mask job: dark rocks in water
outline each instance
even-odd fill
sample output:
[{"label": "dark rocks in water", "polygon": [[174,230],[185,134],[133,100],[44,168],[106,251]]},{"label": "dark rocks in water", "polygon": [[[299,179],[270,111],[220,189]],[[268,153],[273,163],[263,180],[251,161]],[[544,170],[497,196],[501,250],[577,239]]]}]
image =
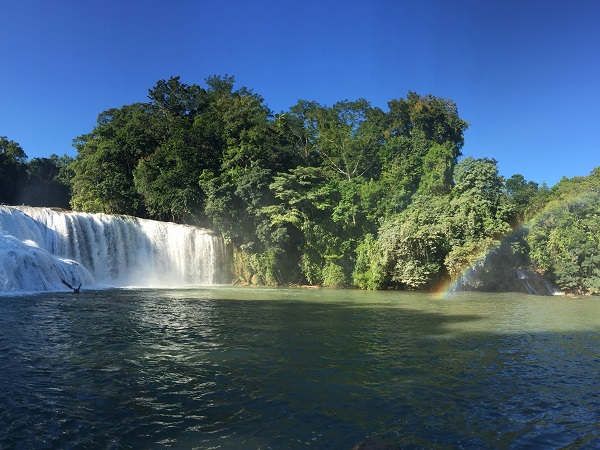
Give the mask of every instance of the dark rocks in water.
[{"label": "dark rocks in water", "polygon": [[80,283],[78,287],[75,287],[70,284],[63,279],[61,279],[62,283],[68,287],[73,290],[74,293],[78,294],[80,293],[80,289],[82,285],[82,283]]},{"label": "dark rocks in water", "polygon": [[378,441],[367,439],[362,441],[353,447],[352,450],[399,450],[402,448],[396,445]]}]

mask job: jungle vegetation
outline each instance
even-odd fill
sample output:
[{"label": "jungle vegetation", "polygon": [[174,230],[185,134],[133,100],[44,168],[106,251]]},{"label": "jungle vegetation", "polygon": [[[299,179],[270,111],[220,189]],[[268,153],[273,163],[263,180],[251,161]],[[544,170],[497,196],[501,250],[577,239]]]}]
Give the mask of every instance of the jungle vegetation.
[{"label": "jungle vegetation", "polygon": [[0,137],[0,202],[67,207],[80,211],[119,214],[187,223],[211,228],[221,233],[233,248],[232,271],[237,282],[272,285],[303,284],[370,289],[430,289],[456,275],[502,241],[508,242],[505,260],[516,266],[527,266],[550,275],[564,291],[600,294],[600,167],[586,177],[565,178],[551,188],[525,179],[520,173],[503,179],[495,159],[461,157],[467,123],[459,117],[457,105],[450,100],[408,91],[407,97],[390,100],[386,111],[371,105],[366,99],[343,100],[329,106],[301,99],[287,111],[273,114],[262,97],[246,87],[236,88],[233,76],[207,77],[204,86],[183,84],[178,76],[159,81],[149,90],[147,101],[102,111],[92,131],[73,140],[78,155],[28,160],[18,143]]}]

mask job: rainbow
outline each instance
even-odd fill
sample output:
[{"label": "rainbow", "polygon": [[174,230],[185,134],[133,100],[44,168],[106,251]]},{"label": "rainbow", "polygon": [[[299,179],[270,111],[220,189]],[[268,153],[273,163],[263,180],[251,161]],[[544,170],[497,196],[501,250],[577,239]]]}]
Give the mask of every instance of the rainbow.
[{"label": "rainbow", "polygon": [[506,241],[511,237],[515,235],[516,231],[513,231],[504,237],[502,241],[496,241],[492,242],[472,258],[468,266],[449,279],[442,282],[434,288],[434,294],[440,298],[447,298],[458,291],[462,290],[461,287],[467,284],[467,280],[471,280],[478,270],[481,269],[490,255],[500,248],[502,243]]},{"label": "rainbow", "polygon": [[[438,298],[447,298],[458,291],[462,291],[464,286],[469,284],[469,280],[475,279],[478,271],[481,271],[490,258],[504,246],[507,245],[521,234],[527,232],[540,218],[550,216],[560,205],[553,203],[548,205],[530,219],[521,223],[499,240],[492,240],[470,260],[469,264],[462,270],[449,279],[436,286],[433,292]],[[548,287],[548,291],[554,290],[555,295],[563,295],[559,290]],[[520,269],[515,268],[518,273]]]}]

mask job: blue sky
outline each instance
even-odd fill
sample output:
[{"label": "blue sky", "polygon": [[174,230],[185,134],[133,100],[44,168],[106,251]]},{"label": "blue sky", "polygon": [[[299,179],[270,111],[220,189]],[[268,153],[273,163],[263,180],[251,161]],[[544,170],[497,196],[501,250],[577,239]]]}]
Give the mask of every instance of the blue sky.
[{"label": "blue sky", "polygon": [[586,175],[600,164],[600,154],[596,137],[600,122],[600,2],[593,0],[397,0],[217,1],[169,0],[116,0],[92,1],[70,0],[0,0],[2,35],[0,42],[0,134],[20,143],[29,158],[76,153],[70,144],[75,137],[91,131],[100,111],[147,99],[147,91],[159,80],[178,75],[185,84],[202,84],[208,75],[234,75],[239,86],[245,86],[260,94],[275,113],[286,110],[301,98],[326,104],[362,97],[386,111],[388,100],[405,97],[409,90],[451,99],[457,103],[461,117],[469,123],[463,155],[496,158],[503,176],[521,173],[526,179],[553,185],[563,176]]}]

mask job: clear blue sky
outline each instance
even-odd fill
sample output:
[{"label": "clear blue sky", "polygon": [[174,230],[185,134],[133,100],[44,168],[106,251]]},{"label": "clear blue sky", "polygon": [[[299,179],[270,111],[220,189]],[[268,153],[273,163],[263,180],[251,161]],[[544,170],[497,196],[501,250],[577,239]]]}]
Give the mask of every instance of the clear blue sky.
[{"label": "clear blue sky", "polygon": [[458,104],[460,116],[470,124],[463,152],[465,156],[496,158],[503,176],[521,173],[526,179],[553,185],[563,176],[587,175],[600,161],[597,132],[600,125],[600,0],[339,0],[273,1],[114,0],[92,1],[70,0],[0,0],[2,35],[0,39],[0,134],[20,143],[30,158],[75,152],[70,143],[77,136],[91,131],[100,111],[147,99],[147,92],[158,80],[180,75],[183,83],[202,85],[209,74],[234,75],[239,86],[245,86],[260,94],[275,113],[286,110],[301,98],[326,104],[363,97],[386,111],[388,100],[405,97],[409,90],[452,99]]}]

